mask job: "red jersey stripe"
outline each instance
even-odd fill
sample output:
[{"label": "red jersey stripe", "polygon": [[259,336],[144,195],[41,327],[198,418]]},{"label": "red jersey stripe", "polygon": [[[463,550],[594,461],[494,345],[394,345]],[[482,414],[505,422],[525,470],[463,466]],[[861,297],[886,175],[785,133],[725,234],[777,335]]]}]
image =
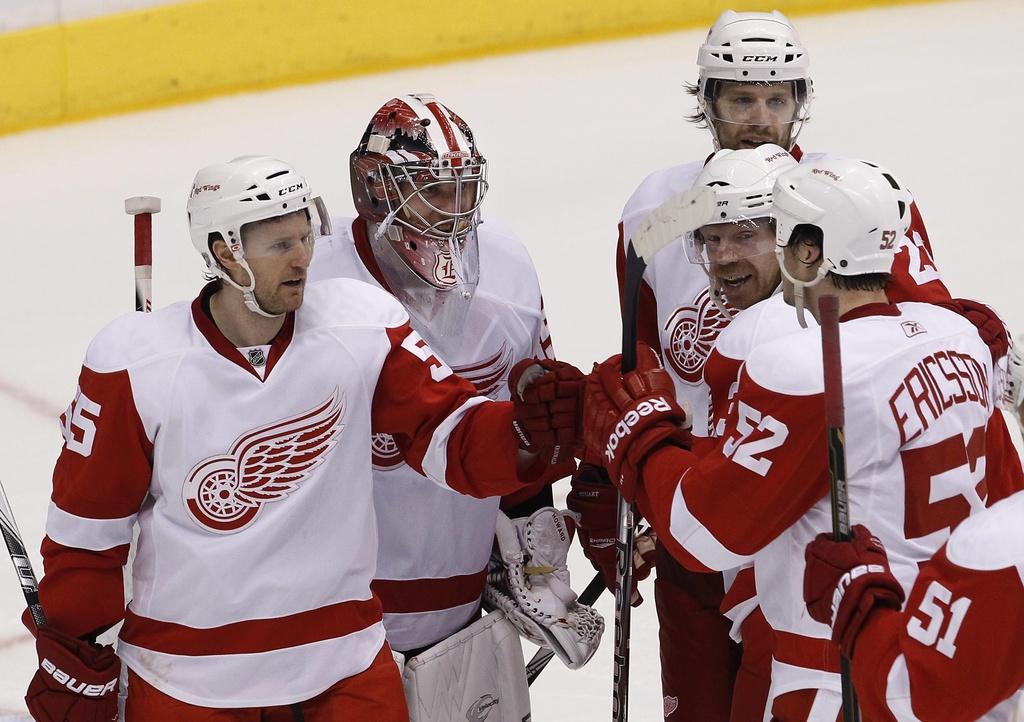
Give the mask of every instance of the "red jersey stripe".
[{"label": "red jersey stripe", "polygon": [[190,656],[241,654],[254,654],[304,645],[345,636],[365,629],[382,620],[382,611],[379,599],[375,596],[365,600],[350,600],[307,611],[276,618],[241,621],[213,628],[195,628],[180,624],[141,617],[128,608],[120,637],[124,642],[146,649],[163,653]]},{"label": "red jersey stripe", "polygon": [[444,610],[478,601],[486,585],[486,568],[475,573],[442,578],[427,578],[403,580],[393,580],[377,579],[371,583],[371,589],[380,599],[386,613],[418,613]]}]

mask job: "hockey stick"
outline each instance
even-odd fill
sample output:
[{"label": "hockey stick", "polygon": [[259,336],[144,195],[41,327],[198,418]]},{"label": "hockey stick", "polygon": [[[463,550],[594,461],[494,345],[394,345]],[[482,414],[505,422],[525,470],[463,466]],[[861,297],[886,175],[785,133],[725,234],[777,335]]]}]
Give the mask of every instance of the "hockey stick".
[{"label": "hockey stick", "polygon": [[125,212],[134,217],[135,298],[135,308],[137,312],[148,312],[152,310],[152,215],[161,211],[161,202],[158,197],[138,196],[125,199]]},{"label": "hockey stick", "polygon": [[20,582],[26,602],[37,628],[41,628],[47,626],[47,621],[39,600],[37,581],[3,487],[0,482],[0,529]]},{"label": "hockey stick", "polygon": [[[629,242],[626,252],[626,260],[622,315],[622,356],[621,367],[623,374],[636,368],[637,357],[637,310],[642,279],[648,263],[663,248],[673,241],[713,220],[715,207],[714,194],[706,187],[689,189],[672,197],[648,215]],[[635,509],[620,496],[617,503],[618,539],[616,544],[617,580],[615,595],[615,629],[613,661],[613,697],[612,714],[614,722],[626,722],[628,716],[629,641],[631,612],[629,593],[632,585],[632,562],[634,551]]]},{"label": "hockey stick", "polygon": [[[844,405],[839,327],[839,301],[836,295],[826,295],[819,298],[819,309],[824,379],[824,392],[829,468],[831,487],[831,509],[834,540],[845,541],[851,538],[850,529],[845,450]],[[849,658],[842,656],[841,662],[843,722],[860,722],[860,713],[853,686]]]}]

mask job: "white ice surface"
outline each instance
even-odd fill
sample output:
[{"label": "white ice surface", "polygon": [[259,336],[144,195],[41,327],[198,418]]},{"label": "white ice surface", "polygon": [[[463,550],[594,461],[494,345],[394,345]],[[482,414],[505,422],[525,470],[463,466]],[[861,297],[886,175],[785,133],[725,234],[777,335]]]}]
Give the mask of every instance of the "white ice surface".
[{"label": "white ice surface", "polygon": [[[50,472],[61,442],[55,417],[69,403],[88,339],[113,316],[133,309],[131,221],[122,211],[125,196],[159,195],[165,210],[155,219],[154,280],[156,305],[193,297],[201,282],[201,263],[189,243],[184,218],[185,199],[197,167],[243,154],[266,153],[290,160],[311,179],[334,213],[351,213],[347,158],[373,110],[394,94],[433,91],[470,121],[493,168],[486,213],[502,218],[522,235],[538,267],[556,348],[562,358],[584,366],[617,351],[619,329],[613,259],[618,211],[641,179],[656,168],[704,157],[711,150],[708,134],[683,122],[692,105],[681,84],[696,77],[693,61],[703,33],[694,31],[424,68],[223,99],[0,138],[0,228],[5,256],[0,281],[7,319],[0,347],[0,474],[29,547],[36,551],[43,534]],[[927,222],[941,271],[954,295],[979,297],[996,306],[1013,329],[1024,330],[1024,307],[1017,301],[1024,251],[1020,242],[1021,189],[1015,175],[1024,160],[1018,145],[1024,66],[1016,39],[1024,29],[1024,2],[981,0],[812,17],[797,23],[811,54],[817,96],[802,147],[867,158],[889,166],[914,192]],[[586,669],[571,673],[554,661],[533,688],[535,721],[606,719],[610,709],[612,604],[607,594],[599,606],[610,624],[604,646]],[[33,650],[17,619],[24,603],[13,575],[0,569],[0,721],[24,711],[22,696],[34,665]],[[661,701],[653,591],[650,580],[640,587],[649,601],[634,612],[630,701],[633,720],[659,720]],[[592,576],[590,566],[574,551],[571,566],[579,588]]]}]

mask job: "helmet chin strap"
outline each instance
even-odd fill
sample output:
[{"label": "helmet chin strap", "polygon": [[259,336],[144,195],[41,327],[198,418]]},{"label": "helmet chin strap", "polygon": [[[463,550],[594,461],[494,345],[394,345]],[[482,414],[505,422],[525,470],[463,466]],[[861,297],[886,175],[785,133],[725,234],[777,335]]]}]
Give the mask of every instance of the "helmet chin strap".
[{"label": "helmet chin strap", "polygon": [[265,318],[279,318],[285,314],[272,314],[264,310],[259,304],[255,296],[255,277],[241,252],[232,254],[249,278],[248,286],[242,286],[235,282],[223,268],[217,265],[216,273],[231,286],[241,292],[243,296],[243,302],[249,311]]},{"label": "helmet chin strap", "polygon": [[784,261],[784,247],[777,247],[775,251],[779,266],[783,277],[792,283],[794,288],[794,305],[796,310],[798,323],[803,329],[808,327],[805,317],[805,289],[812,287],[821,282],[832,268],[832,264],[822,261],[813,280],[805,282],[795,278],[787,271]]}]

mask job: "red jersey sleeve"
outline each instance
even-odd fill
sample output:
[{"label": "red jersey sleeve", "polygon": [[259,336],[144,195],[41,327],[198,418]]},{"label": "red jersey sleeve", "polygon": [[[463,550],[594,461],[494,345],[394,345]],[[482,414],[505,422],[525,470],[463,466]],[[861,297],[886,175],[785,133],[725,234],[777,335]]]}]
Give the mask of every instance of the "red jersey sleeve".
[{"label": "red jersey sleeve", "polygon": [[1024,489],[1024,472],[1022,468],[1020,456],[1014,446],[1002,412],[996,407],[989,420],[985,432],[986,483],[988,492],[986,503],[989,506]]},{"label": "red jersey sleeve", "polygon": [[745,369],[741,372],[735,406],[726,419],[724,434],[703,457],[670,446],[653,453],[643,468],[644,497],[640,499],[641,509],[654,526],[663,543],[683,565],[698,571],[737,568],[801,517],[829,491],[822,394],[792,396],[765,389],[750,378]]},{"label": "red jersey sleeve", "polygon": [[124,618],[123,567],[126,563],[136,515],[147,495],[151,481],[153,448],[135,405],[128,370],[102,374],[83,366],[75,399],[60,419],[65,442],[53,473],[53,490],[42,549],[44,574],[39,586],[41,603],[52,627],[74,636],[105,630]]},{"label": "red jersey sleeve", "polygon": [[952,300],[951,296],[943,282],[933,259],[931,247],[926,228],[917,205],[911,204],[911,224],[907,234],[907,240],[899,249],[893,262],[891,278],[886,290],[888,300],[892,303],[911,301],[930,303],[938,303]]},{"label": "red jersey sleeve", "polygon": [[[649,346],[661,356],[661,346],[656,298],[652,289],[645,279],[641,279],[637,311],[637,337],[639,341]],[[626,240],[623,236],[623,225],[621,220],[618,227],[618,241],[616,249],[616,273],[621,313],[624,307]]]},{"label": "red jersey sleeve", "polygon": [[945,546],[922,568],[902,613],[888,610],[874,613],[857,640],[853,662],[854,681],[866,719],[904,719],[912,712],[921,722],[969,722],[977,719],[1024,684],[1024,626],[1020,622],[1019,611],[1024,603],[1024,588],[1018,567],[984,570],[964,568],[948,559]]},{"label": "red jersey sleeve", "polygon": [[493,402],[477,394],[472,384],[453,373],[452,369],[434,353],[417,332],[407,323],[387,331],[392,346],[380,372],[372,403],[372,427],[375,433],[390,433],[402,450],[407,462],[419,472],[462,493],[480,498],[511,493],[538,481],[551,472],[547,465],[538,463],[521,474],[517,472],[518,446],[512,430],[513,411],[511,402]]}]

